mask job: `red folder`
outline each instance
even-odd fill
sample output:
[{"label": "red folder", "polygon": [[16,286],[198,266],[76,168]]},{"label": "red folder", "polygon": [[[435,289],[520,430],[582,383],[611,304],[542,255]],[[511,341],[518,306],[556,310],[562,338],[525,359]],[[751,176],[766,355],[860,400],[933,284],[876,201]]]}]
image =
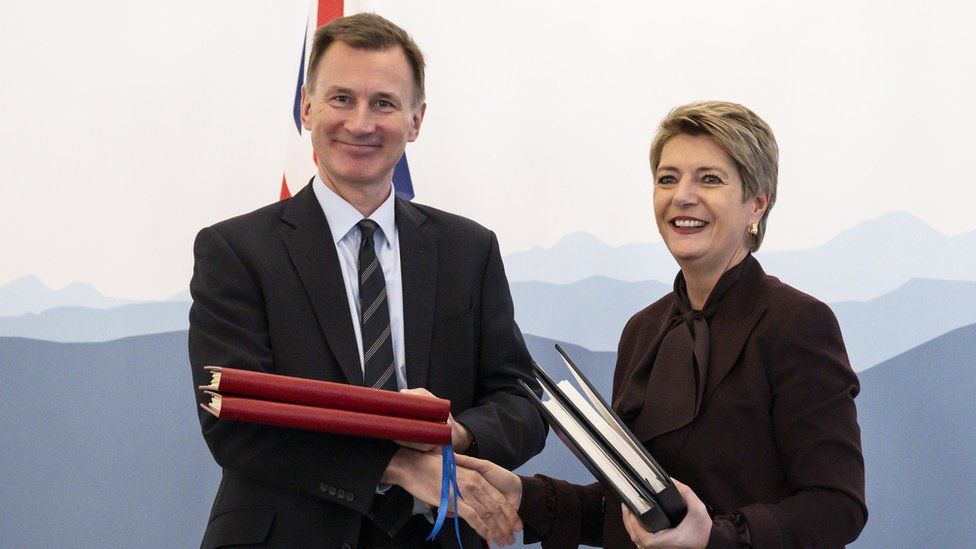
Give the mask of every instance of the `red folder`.
[{"label": "red folder", "polygon": [[213,380],[211,384],[199,388],[227,395],[245,396],[256,399],[355,412],[444,423],[450,415],[450,400],[345,384],[315,380],[224,367],[208,366],[204,368],[212,372]]},{"label": "red folder", "polygon": [[[457,508],[457,481],[452,444],[452,428],[447,422],[450,414],[450,401],[438,398],[362,387],[223,367],[206,366],[212,373],[212,384],[200,387],[211,397],[211,402],[199,404],[203,409],[219,418],[337,434],[440,445],[443,457],[441,501],[436,523],[429,539],[434,539],[446,517],[452,486],[454,491],[454,508]],[[460,531],[455,514],[455,528]]]},{"label": "red folder", "polygon": [[[201,405],[205,410],[222,419],[235,420],[338,434],[442,445],[450,445],[452,441],[450,425],[444,423],[317,407],[223,395],[206,390],[211,397],[211,403]],[[392,395],[396,393],[383,391]]]}]

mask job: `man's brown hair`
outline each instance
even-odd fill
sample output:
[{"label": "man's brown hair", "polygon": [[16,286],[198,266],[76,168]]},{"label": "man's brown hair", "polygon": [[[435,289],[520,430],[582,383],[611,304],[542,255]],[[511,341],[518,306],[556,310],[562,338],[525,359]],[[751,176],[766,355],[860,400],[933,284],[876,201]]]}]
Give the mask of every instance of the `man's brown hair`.
[{"label": "man's brown hair", "polygon": [[419,106],[425,99],[424,81],[425,63],[423,54],[407,32],[395,24],[379,15],[371,13],[361,13],[336,19],[316,30],[310,56],[306,82],[307,90],[312,91],[314,87],[320,60],[330,45],[337,40],[357,49],[379,51],[399,46],[405,55],[413,72],[414,80],[414,107]]}]

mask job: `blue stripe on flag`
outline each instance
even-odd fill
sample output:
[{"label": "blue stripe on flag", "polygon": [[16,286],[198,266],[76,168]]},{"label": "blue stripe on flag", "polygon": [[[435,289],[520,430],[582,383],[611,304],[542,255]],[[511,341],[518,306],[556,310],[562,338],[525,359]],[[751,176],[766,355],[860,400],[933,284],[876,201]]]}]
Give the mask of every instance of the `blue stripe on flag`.
[{"label": "blue stripe on flag", "polygon": [[415,197],[406,155],[405,153],[398,162],[395,167],[393,175],[393,183],[396,195],[408,201]]},{"label": "blue stripe on flag", "polygon": [[301,89],[304,82],[305,72],[305,54],[307,43],[307,25],[306,27],[306,33],[304,34],[303,45],[294,101],[293,112],[294,121],[298,132],[301,136],[302,127],[300,114],[301,104]]}]

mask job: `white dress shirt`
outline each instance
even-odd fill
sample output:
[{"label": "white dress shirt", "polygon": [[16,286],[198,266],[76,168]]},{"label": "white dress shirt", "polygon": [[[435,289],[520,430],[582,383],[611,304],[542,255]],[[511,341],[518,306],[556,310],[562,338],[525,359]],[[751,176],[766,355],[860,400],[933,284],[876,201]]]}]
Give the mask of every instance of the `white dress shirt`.
[{"label": "white dress shirt", "polygon": [[[361,234],[356,224],[364,218],[360,212],[331,189],[316,175],[313,181],[313,190],[328,222],[338,256],[349,306],[360,359],[360,366],[364,369],[359,293],[358,252],[361,241]],[[397,384],[398,390],[407,388],[405,361],[404,324],[400,256],[395,218],[395,194],[391,186],[390,196],[368,217],[380,226],[373,236],[376,255],[384,274],[389,311]],[[424,515],[433,524],[433,513],[419,500],[414,498],[413,513]],[[377,493],[385,493],[390,487],[382,484],[377,487]]]},{"label": "white dress shirt", "polygon": [[[313,190],[322,208],[329,225],[338,256],[349,306],[361,364],[364,369],[359,293],[358,257],[361,235],[356,223],[364,219],[361,213],[332,190],[316,175],[313,182]],[[368,217],[380,226],[373,236],[376,255],[384,275],[387,295],[397,386],[400,390],[408,387],[406,380],[403,303],[398,235],[395,220],[395,194],[391,188],[390,195],[380,207]]]}]

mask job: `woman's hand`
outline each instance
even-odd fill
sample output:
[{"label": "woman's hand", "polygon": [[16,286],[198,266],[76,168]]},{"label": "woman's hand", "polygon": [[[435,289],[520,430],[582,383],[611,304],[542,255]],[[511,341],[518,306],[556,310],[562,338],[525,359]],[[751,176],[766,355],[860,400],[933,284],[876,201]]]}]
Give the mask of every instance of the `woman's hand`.
[{"label": "woman's hand", "polygon": [[677,480],[672,479],[686,503],[688,511],[685,517],[677,527],[653,533],[646,531],[642,526],[639,520],[626,506],[622,504],[622,512],[624,525],[633,542],[640,548],[702,548],[706,547],[711,533],[712,521],[704,504],[690,488]]}]

